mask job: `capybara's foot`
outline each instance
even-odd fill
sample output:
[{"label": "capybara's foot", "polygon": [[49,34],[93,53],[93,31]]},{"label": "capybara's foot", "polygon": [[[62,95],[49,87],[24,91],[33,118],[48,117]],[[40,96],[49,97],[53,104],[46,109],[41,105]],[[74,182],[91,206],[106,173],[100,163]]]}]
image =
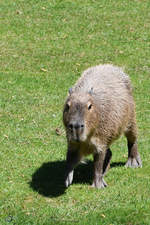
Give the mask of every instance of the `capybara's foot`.
[{"label": "capybara's foot", "polygon": [[95,182],[93,182],[92,187],[100,189],[103,188],[107,187],[107,183],[103,180],[105,179],[102,179],[98,182],[93,181]]},{"label": "capybara's foot", "polygon": [[65,186],[67,189],[68,186],[72,184],[73,178],[73,171],[71,171],[68,175],[65,181]]},{"label": "capybara's foot", "polygon": [[142,163],[141,159],[139,155],[135,156],[137,157],[129,157],[127,163],[124,165],[127,167],[133,168],[137,168],[140,167],[141,168],[142,167]]}]

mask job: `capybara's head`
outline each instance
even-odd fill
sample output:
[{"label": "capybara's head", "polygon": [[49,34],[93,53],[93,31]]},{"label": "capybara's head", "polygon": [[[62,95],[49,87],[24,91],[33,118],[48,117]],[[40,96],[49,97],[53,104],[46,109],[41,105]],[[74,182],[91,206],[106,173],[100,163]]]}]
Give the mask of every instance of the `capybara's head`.
[{"label": "capybara's head", "polygon": [[93,129],[93,122],[95,119],[95,112],[93,99],[91,94],[89,93],[72,93],[67,99],[64,107],[63,116],[63,121],[66,128],[67,137],[70,142],[82,142],[92,135]]}]

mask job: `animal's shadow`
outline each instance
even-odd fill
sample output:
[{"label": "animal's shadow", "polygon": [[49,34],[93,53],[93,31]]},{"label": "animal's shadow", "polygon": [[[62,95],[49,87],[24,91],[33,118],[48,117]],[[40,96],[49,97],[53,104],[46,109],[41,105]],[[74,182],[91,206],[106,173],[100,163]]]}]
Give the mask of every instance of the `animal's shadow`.
[{"label": "animal's shadow", "polygon": [[[32,179],[30,183],[29,183],[31,188],[35,191],[36,191],[40,194],[47,197],[56,197],[61,195],[64,194],[66,189],[64,185],[64,179],[66,162],[64,161],[57,161],[53,162],[43,163],[43,165],[35,171],[33,175],[32,174]],[[93,175],[93,161],[89,161],[85,164],[80,164],[76,169],[75,167],[73,183],[86,183],[91,184]],[[125,164],[121,162],[111,163],[111,167],[122,166]]]}]

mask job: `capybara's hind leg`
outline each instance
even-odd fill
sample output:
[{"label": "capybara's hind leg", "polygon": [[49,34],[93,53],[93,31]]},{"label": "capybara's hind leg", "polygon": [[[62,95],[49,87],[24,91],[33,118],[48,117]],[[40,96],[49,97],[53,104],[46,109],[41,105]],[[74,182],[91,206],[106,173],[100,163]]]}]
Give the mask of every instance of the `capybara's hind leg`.
[{"label": "capybara's hind leg", "polygon": [[134,123],[128,130],[125,134],[126,138],[127,136],[128,148],[128,160],[125,166],[128,167],[134,168],[141,167],[142,167],[142,162],[140,156],[139,152],[138,154],[137,138],[136,124]]}]

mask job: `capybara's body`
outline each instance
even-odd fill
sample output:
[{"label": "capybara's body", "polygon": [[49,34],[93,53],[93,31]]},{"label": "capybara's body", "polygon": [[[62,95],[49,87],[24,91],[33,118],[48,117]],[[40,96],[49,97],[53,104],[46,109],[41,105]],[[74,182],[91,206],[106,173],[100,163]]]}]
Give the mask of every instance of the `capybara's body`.
[{"label": "capybara's body", "polygon": [[89,154],[93,154],[94,158],[94,164],[95,170],[93,184],[92,186],[99,188],[105,187],[106,184],[103,178],[104,175],[110,162],[111,156],[110,146],[114,140],[118,139],[123,132],[128,139],[128,160],[126,164],[127,167],[140,167],[142,166],[140,157],[137,148],[137,132],[135,116],[135,106],[132,94],[132,90],[129,77],[119,68],[108,64],[92,67],[83,72],[80,78],[69,92],[64,108],[63,119],[66,130],[66,134],[68,143],[67,160],[67,167],[65,184],[68,186],[72,183],[73,177],[73,169],[83,157]]}]

